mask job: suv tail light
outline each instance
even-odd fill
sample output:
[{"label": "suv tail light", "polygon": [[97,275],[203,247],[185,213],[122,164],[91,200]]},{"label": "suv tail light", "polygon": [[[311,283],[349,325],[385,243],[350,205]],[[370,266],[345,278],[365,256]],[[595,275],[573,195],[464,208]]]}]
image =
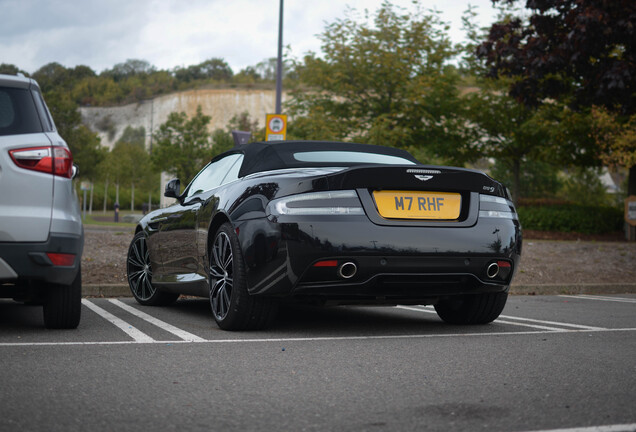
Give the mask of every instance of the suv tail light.
[{"label": "suv tail light", "polygon": [[73,159],[69,150],[64,147],[33,147],[27,148],[10,150],[9,154],[16,165],[22,168],[51,174],[61,176],[67,178],[72,178]]}]

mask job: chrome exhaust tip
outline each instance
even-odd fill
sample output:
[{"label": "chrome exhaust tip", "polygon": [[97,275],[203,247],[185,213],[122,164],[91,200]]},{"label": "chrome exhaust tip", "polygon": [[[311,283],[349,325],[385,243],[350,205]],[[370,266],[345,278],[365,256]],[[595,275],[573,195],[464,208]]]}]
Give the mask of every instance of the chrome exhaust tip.
[{"label": "chrome exhaust tip", "polygon": [[357,271],[357,267],[355,263],[351,262],[344,262],[338,269],[338,276],[344,279],[348,279],[353,277],[356,273]]},{"label": "chrome exhaust tip", "polygon": [[486,273],[489,278],[495,278],[499,273],[499,266],[496,262],[490,264],[487,269],[487,273]]}]

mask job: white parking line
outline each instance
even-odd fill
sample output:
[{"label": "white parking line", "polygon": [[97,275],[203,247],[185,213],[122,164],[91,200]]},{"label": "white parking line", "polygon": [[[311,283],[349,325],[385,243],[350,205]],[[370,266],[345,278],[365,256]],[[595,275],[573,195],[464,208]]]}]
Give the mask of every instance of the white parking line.
[{"label": "white parking line", "polygon": [[583,295],[559,295],[559,297],[564,297],[581,299],[616,302],[627,303],[636,303],[636,298],[632,298],[610,297],[605,296]]},{"label": "white parking line", "polygon": [[587,326],[583,325],[567,323],[550,321],[531,319],[504,315],[500,315],[500,318],[510,319],[515,320],[540,323],[545,324],[549,324],[575,328],[591,330],[602,330],[605,328],[599,327]]},{"label": "white parking line", "polygon": [[110,299],[109,302],[138,317],[164,330],[177,336],[185,341],[194,342],[203,342],[206,340],[202,338],[158,319],[150,315],[124,303],[116,299]]},{"label": "white parking line", "polygon": [[503,320],[499,319],[495,319],[494,323],[514,325],[517,326],[529,327],[534,328],[547,330],[557,332],[566,332],[571,330],[561,328],[544,326],[536,324],[529,324]]},{"label": "white parking line", "polygon": [[596,426],[575,428],[557,429],[534,431],[532,432],[636,432],[636,423],[632,424],[626,424],[610,425]]},{"label": "white parking line", "polygon": [[[543,330],[547,330],[556,332],[560,332],[567,331],[566,329],[551,327],[535,324],[527,324],[508,321],[497,319],[495,323],[514,325],[518,326],[535,328]],[[407,310],[436,314],[435,310],[427,309],[423,306],[419,307],[397,306],[397,308]],[[599,329],[589,327],[588,329]],[[515,318],[513,317],[505,317],[508,318]],[[551,323],[554,324],[561,324],[559,323]],[[534,322],[540,322],[539,320]],[[535,321],[533,320],[527,320],[530,321]]]},{"label": "white parking line", "polygon": [[[619,329],[591,330],[567,330],[561,329],[560,332],[539,330],[535,331],[466,333],[432,334],[360,336],[289,338],[238,339],[226,339],[206,340],[202,343],[211,344],[261,343],[319,342],[328,341],[349,341],[372,340],[391,340],[449,338],[480,337],[487,337],[500,336],[504,337],[513,336],[528,335],[582,333],[604,333],[627,332],[636,332],[636,328],[621,328]],[[187,344],[192,342],[182,340],[168,341],[159,341],[150,339],[147,341],[134,341],[66,342],[16,342],[0,343],[0,347],[31,346],[61,346],[90,345],[124,345],[145,343],[170,345]]]},{"label": "white parking line", "polygon": [[105,319],[113,324],[134,339],[135,342],[140,343],[152,343],[157,341],[126,322],[107,311],[98,306],[86,299],[82,299],[82,304],[84,305]]}]

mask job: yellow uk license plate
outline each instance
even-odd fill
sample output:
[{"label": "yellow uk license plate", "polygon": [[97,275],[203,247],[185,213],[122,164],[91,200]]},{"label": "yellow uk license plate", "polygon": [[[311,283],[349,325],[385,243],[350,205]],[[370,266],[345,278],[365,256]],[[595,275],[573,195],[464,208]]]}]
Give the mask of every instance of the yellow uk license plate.
[{"label": "yellow uk license plate", "polygon": [[458,193],[434,192],[396,191],[374,191],[373,194],[379,213],[383,218],[406,219],[427,219],[450,220],[458,219],[461,209],[461,195]]}]

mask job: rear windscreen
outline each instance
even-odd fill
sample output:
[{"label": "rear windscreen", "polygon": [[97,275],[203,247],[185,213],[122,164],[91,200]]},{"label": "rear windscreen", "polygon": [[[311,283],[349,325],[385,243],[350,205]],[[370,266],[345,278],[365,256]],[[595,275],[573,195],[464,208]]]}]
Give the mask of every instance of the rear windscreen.
[{"label": "rear windscreen", "polygon": [[335,163],[341,163],[364,164],[370,163],[375,164],[397,165],[410,164],[415,163],[405,158],[395,156],[375,153],[371,153],[355,151],[306,151],[304,152],[297,152],[293,155],[296,160],[303,162],[326,163],[324,164]]},{"label": "rear windscreen", "polygon": [[28,89],[23,89],[7,87],[0,87],[0,136],[35,133],[43,131],[31,93]]}]

